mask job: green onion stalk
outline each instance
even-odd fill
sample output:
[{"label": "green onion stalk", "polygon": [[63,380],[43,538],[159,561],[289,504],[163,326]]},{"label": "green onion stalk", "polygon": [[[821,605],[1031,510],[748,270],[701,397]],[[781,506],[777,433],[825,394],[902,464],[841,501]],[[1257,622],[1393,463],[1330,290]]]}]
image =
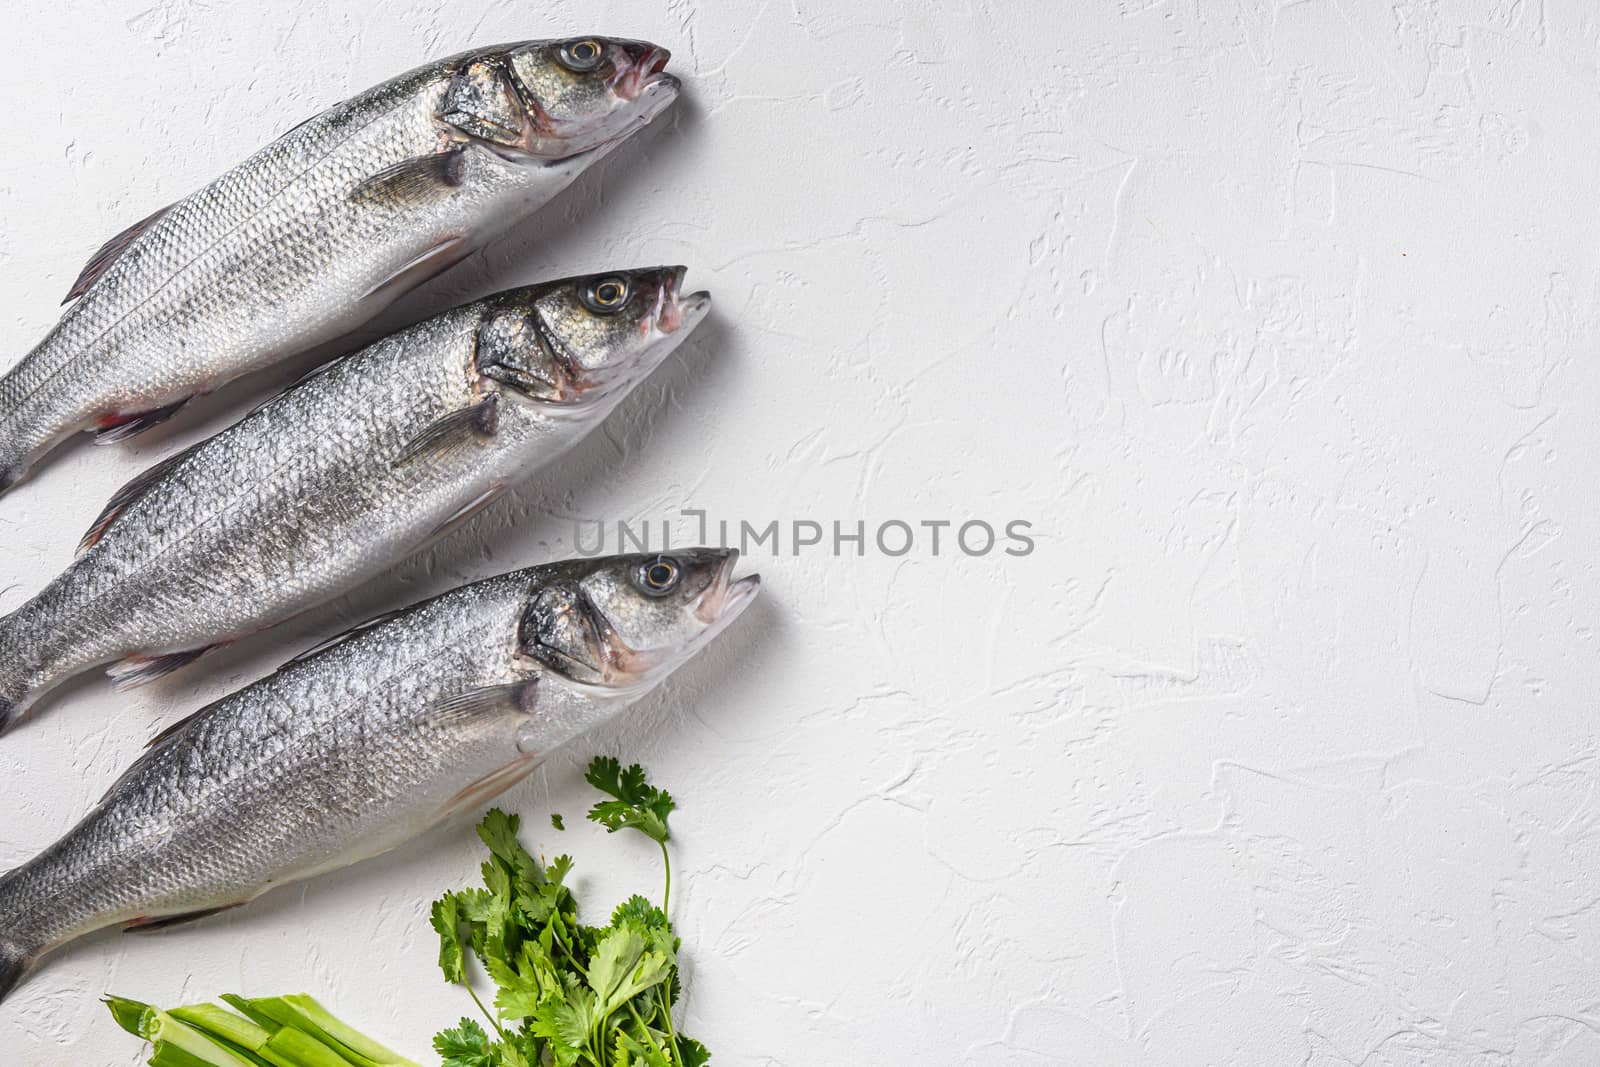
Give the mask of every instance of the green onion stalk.
[{"label": "green onion stalk", "polygon": [[197,1004],[164,1011],[147,1004],[115,996],[104,1000],[119,1025],[129,1032],[153,1043],[149,1067],[422,1067],[414,1061],[405,1058],[345,1025],[308,994],[250,999],[230,994],[222,997],[235,1011],[212,1004]]}]

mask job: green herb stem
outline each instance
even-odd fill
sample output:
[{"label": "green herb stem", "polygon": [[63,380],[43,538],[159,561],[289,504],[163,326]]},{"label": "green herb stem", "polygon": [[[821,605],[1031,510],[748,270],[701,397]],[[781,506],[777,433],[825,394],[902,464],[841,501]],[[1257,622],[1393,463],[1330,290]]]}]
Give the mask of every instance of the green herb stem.
[{"label": "green herb stem", "polygon": [[670,910],[671,870],[670,857],[664,840],[658,842],[663,859],[665,874],[665,885],[663,897],[662,912],[670,917]]},{"label": "green herb stem", "polygon": [[[639,1014],[631,999],[626,1005],[629,1013],[637,1024],[645,1039],[658,1056],[666,1056],[655,1040],[650,1028]],[[675,1061],[676,1057],[670,1057]]]},{"label": "green herb stem", "polygon": [[489,1013],[487,1009],[469,982],[464,983],[471,998],[499,1036],[502,1042],[508,1040],[507,1036],[496,1016]]},{"label": "green herb stem", "polygon": [[673,1007],[671,1000],[670,979],[660,987],[661,1002],[670,1044],[671,1059],[672,1063],[681,1065],[681,1058],[672,1015]]}]

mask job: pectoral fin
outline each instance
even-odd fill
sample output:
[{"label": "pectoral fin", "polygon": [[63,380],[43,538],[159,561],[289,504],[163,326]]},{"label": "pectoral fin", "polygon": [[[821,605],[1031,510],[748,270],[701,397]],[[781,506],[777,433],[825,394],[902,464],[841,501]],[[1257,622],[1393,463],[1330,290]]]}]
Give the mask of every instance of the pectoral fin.
[{"label": "pectoral fin", "polygon": [[138,237],[170,210],[170,206],[161,209],[113,237],[94,253],[80,273],[62,303],[66,304],[84,294],[111,266]]},{"label": "pectoral fin", "polygon": [[491,393],[482,400],[444,416],[424,428],[408,442],[391,466],[399,466],[418,459],[439,459],[453,454],[460,449],[494,436],[498,426],[498,395]]},{"label": "pectoral fin", "polygon": [[[453,730],[467,726],[478,717],[524,714],[533,706],[537,690],[537,679],[530,678],[519,682],[473,689],[444,700],[423,713],[422,722],[435,729]],[[446,818],[469,807],[485,802],[521,779],[537,766],[543,756],[523,752],[507,764],[470,783],[447,802],[437,817]]]},{"label": "pectoral fin", "polygon": [[537,683],[534,678],[523,681],[469,690],[446,699],[432,706],[423,713],[422,720],[432,726],[446,728],[468,722],[485,714],[496,715],[521,712],[531,705],[534,699]]},{"label": "pectoral fin", "polygon": [[426,206],[448,195],[462,184],[463,176],[463,149],[456,149],[408,159],[377,172],[355,188],[350,195],[353,200],[399,208]]}]

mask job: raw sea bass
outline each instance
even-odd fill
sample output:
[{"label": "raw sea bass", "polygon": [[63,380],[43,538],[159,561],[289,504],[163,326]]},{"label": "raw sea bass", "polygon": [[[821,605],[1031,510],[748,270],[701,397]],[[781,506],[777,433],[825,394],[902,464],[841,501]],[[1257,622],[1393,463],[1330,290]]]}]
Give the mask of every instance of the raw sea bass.
[{"label": "raw sea bass", "polygon": [[522,477],[575,442],[672,351],[709,310],[708,294],[680,295],[683,267],[664,267],[562,280],[499,294],[416,325],[318,371],[228,429],[148,470],[118,492],[84,538],[78,559],[34,598],[0,621],[0,724],[8,721],[50,687],[93,666],[121,659],[110,671],[122,686],[138,684],[182,666],[212,648],[274,624],[360,584],[469,517]]},{"label": "raw sea bass", "polygon": [[575,560],[518,571],[447,592],[300,657],[262,680],[209,706],[162,734],[80,823],[40,856],[0,879],[0,997],[44,954],[72,939],[111,925],[161,926],[247,902],[271,887],[329,871],[388,850],[458,810],[474,810],[531,771],[550,751],[636,700],[731,622],[759,591],[757,575],[735,580],[736,551],[696,548],[674,553]]},{"label": "raw sea bass", "polygon": [[407,289],[447,268],[556,194],[606,151],[665,109],[678,94],[678,80],[662,72],[669,53],[648,43],[590,38],[559,42],[527,42],[472,51],[414,70],[313,117],[211,184],[116,236],[92,258],[67,297],[75,303],[46,338],[0,381],[0,492],[11,486],[47,449],[80,430],[97,429],[113,438],[131,435],[166,418],[190,398],[359,327]]}]

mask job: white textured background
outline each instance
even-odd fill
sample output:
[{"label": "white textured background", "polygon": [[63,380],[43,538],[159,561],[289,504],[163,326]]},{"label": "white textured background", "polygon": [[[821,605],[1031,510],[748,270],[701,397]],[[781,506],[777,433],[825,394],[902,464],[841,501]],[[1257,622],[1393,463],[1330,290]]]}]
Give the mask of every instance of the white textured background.
[{"label": "white textured background", "polygon": [[[721,309],[696,341],[557,473],[388,583],[159,686],[120,698],[100,678],[70,689],[0,747],[0,866],[24,860],[78,818],[155,729],[363,613],[570,548],[572,515],[669,518],[684,504],[732,519],[1032,519],[1040,538],[1033,556],[762,559],[768,593],[742,625],[633,716],[509,795],[542,849],[574,851],[593,915],[659,877],[648,847],[586,827],[574,760],[600,748],[642,759],[680,798],[676,911],[687,945],[687,1025],[724,1064],[1593,1064],[1600,1061],[1600,750],[1596,735],[1600,407],[1600,14],[1589,0],[1219,0],[903,5],[884,0],[563,3],[63,1],[0,9],[0,94],[9,120],[0,165],[0,298],[7,360],[39,338],[82,260],[109,234],[198,185],[316,109],[419,62],[477,43],[596,29],[665,43],[690,90],[679,111],[461,277],[401,310],[413,318],[471,292],[576,270],[681,260]],[[55,957],[0,1012],[4,1064],[135,1064],[140,1052],[94,1001],[106,990],[158,1001],[303,989],[424,1060],[429,1035],[470,1006],[438,977],[423,910],[435,892],[474,877],[476,842],[457,826],[374,863],[270,896],[231,917],[160,937],[99,936]],[[0,504],[2,609],[43,584],[115,485],[248,404],[261,382],[233,391],[130,450],[77,448]]]}]

